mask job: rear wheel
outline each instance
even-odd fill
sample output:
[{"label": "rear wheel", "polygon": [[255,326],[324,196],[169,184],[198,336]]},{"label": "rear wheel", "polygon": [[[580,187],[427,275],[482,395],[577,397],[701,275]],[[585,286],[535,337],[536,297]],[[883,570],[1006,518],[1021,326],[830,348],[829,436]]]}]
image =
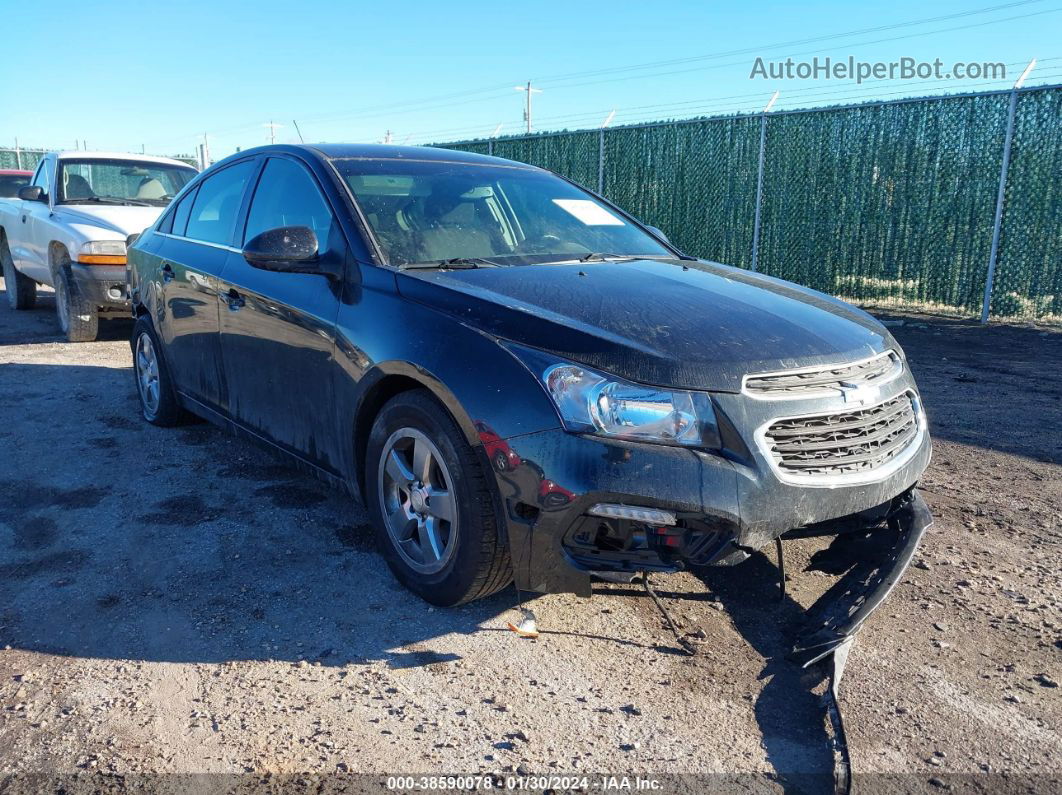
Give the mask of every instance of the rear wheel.
[{"label": "rear wheel", "polygon": [[84,300],[76,286],[72,282],[67,262],[55,268],[53,272],[57,318],[62,331],[70,342],[93,342],[98,336],[98,308]]},{"label": "rear wheel", "polygon": [[427,601],[440,606],[450,606],[487,596],[507,586],[513,575],[508,551],[500,538],[489,485],[477,456],[449,415],[426,390],[417,390],[400,394],[383,407],[374,424],[368,442],[365,487],[369,511],[375,525],[378,546],[398,580]]},{"label": "rear wheel", "polygon": [[17,310],[26,310],[34,308],[36,301],[36,284],[33,280],[18,272],[14,265],[6,238],[0,238],[0,262],[2,262],[3,273],[8,301],[11,308]]},{"label": "rear wheel", "polygon": [[177,399],[174,387],[164,361],[160,354],[157,338],[151,323],[146,317],[140,317],[135,324],[132,341],[134,368],[137,390],[143,416],[149,422],[156,425],[166,427],[179,424],[185,415]]}]

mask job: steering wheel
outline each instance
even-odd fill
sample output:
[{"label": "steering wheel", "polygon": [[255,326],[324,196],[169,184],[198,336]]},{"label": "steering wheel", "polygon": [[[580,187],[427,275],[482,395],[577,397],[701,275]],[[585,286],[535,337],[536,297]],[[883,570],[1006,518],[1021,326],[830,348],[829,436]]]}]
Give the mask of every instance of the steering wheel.
[{"label": "steering wheel", "polygon": [[524,253],[545,253],[557,250],[556,246],[562,242],[558,236],[551,234],[544,234],[533,238],[527,238],[517,247],[517,251]]}]

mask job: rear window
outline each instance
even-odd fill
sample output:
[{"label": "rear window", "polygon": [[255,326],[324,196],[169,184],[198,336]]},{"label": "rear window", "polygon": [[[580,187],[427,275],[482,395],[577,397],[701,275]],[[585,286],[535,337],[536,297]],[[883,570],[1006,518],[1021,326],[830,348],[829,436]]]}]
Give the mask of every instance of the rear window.
[{"label": "rear window", "polygon": [[[187,222],[185,236],[200,241],[224,245],[232,245],[235,223],[248,182],[255,168],[255,160],[246,160],[224,169],[204,180],[198,188]],[[174,230],[178,228],[179,217],[175,217]],[[184,207],[177,207],[178,216]]]},{"label": "rear window", "polygon": [[26,175],[6,175],[0,174],[0,198],[11,198],[16,197],[19,189],[29,184],[31,178]]}]

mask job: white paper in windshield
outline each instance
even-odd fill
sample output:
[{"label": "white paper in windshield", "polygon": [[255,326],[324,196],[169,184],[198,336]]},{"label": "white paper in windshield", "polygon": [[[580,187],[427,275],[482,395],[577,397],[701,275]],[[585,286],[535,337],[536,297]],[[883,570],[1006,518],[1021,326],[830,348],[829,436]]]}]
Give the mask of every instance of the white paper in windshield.
[{"label": "white paper in windshield", "polygon": [[568,199],[553,199],[554,203],[586,225],[591,226],[607,225],[612,226],[621,226],[626,225],[624,221],[610,212],[605,208],[590,200]]}]

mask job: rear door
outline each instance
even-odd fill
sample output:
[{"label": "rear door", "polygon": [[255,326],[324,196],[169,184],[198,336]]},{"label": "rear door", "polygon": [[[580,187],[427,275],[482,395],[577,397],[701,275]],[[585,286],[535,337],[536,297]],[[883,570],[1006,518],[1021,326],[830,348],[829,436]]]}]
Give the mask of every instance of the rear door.
[{"label": "rear door", "polygon": [[166,239],[159,252],[161,283],[164,311],[159,327],[167,362],[177,388],[182,394],[215,409],[224,407],[224,378],[220,359],[218,279],[229,257],[240,254],[234,243],[236,225],[259,165],[258,159],[253,157],[235,163],[207,177],[198,187],[181,198],[159,229]]},{"label": "rear door", "polygon": [[[334,473],[341,458],[333,396],[334,332],[343,283],[323,275],[274,272],[251,267],[240,255],[229,257],[219,285],[221,304],[221,344],[230,413],[254,432]],[[267,157],[248,209],[241,239],[244,243],[264,231],[286,226],[308,226],[317,234],[319,257],[342,263],[346,256],[346,243],[330,205],[308,167],[295,157],[279,155]]]}]

